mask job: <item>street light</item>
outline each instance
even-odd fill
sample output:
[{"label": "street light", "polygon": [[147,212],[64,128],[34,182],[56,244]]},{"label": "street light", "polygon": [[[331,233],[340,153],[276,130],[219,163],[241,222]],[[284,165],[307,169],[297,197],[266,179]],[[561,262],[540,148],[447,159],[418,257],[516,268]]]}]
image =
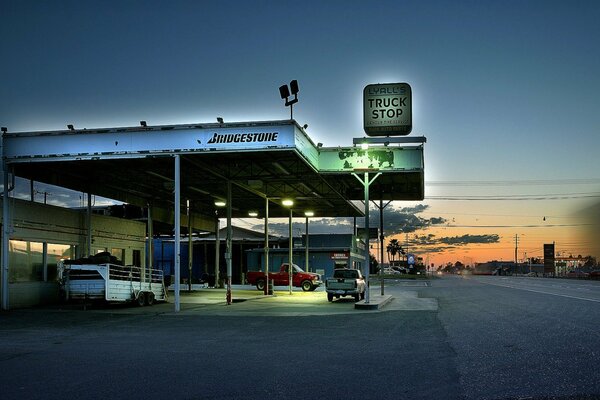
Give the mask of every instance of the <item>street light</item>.
[{"label": "street light", "polygon": [[282,205],[289,208],[290,212],[289,213],[289,243],[288,266],[289,290],[290,296],[292,293],[292,280],[293,276],[292,271],[293,262],[292,258],[293,254],[293,243],[292,220],[292,206],[294,205],[294,201],[291,199],[282,199]]},{"label": "street light", "polygon": [[305,251],[305,271],[309,273],[309,217],[313,217],[314,216],[314,212],[310,210],[306,210],[308,211],[305,211],[306,222],[306,226]]}]

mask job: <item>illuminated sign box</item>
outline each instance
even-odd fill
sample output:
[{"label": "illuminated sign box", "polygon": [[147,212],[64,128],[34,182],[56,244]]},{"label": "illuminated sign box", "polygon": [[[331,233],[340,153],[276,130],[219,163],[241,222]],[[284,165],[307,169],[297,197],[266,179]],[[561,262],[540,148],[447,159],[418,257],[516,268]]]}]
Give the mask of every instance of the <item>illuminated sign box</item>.
[{"label": "illuminated sign box", "polygon": [[365,87],[363,93],[363,109],[364,131],[369,136],[399,136],[408,135],[412,130],[412,93],[410,85],[406,83],[391,83],[389,84],[370,84]]}]

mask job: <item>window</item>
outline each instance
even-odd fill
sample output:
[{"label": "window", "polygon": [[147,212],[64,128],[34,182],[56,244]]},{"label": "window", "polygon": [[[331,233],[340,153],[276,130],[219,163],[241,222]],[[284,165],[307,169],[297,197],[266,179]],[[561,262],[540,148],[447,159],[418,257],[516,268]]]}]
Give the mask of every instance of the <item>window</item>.
[{"label": "window", "polygon": [[126,265],[125,258],[125,249],[117,248],[112,248],[110,252],[112,256],[116,257],[121,263],[122,265]]},{"label": "window", "polygon": [[71,245],[47,243],[46,245],[40,242],[13,240],[9,240],[9,282],[21,282],[44,281],[45,277],[49,281],[54,281],[57,277],[57,263],[62,259],[70,259],[74,258],[75,250],[75,246]]}]

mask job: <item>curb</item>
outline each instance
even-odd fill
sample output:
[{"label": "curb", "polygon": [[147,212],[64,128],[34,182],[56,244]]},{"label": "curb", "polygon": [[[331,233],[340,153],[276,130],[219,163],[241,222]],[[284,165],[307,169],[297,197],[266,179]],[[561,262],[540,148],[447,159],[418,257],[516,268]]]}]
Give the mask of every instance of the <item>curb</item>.
[{"label": "curb", "polygon": [[390,295],[386,295],[382,296],[371,296],[369,303],[366,303],[364,299],[356,303],[355,304],[355,309],[377,310],[382,308],[394,298]]}]

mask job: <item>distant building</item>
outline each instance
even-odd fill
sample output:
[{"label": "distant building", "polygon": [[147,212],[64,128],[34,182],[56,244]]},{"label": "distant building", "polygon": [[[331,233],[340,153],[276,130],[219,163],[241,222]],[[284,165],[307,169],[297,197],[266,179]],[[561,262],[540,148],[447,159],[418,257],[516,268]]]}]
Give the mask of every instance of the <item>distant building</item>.
[{"label": "distant building", "polygon": [[[350,234],[309,234],[309,253],[308,268],[310,272],[315,272],[327,277],[333,275],[334,268],[353,268],[362,269],[364,265],[364,241],[357,241],[357,236]],[[288,262],[289,252],[289,240],[285,237],[280,248],[269,250],[269,271],[278,270],[281,263]],[[306,234],[301,238],[294,238],[292,259],[294,263],[306,270]],[[247,260],[248,270],[264,270],[265,262],[263,249],[252,249],[247,252]]]},{"label": "distant building", "polygon": [[[331,276],[335,267],[362,268],[364,261],[364,242],[356,240],[356,236],[349,234],[309,234],[309,270],[327,276]],[[245,283],[245,274],[249,271],[264,270],[264,233],[233,226],[232,233],[232,260],[232,283],[237,284]],[[192,237],[192,259],[191,282],[196,283],[204,274],[215,276],[216,252],[216,238],[214,234],[205,234]],[[170,237],[154,238],[153,267],[163,270],[168,283],[174,275],[174,239]],[[282,263],[288,262],[289,252],[289,238],[269,236],[269,271],[277,271]],[[293,252],[292,261],[305,270],[306,250],[306,235],[293,238]],[[181,264],[180,275],[183,284],[189,282],[189,240],[183,237],[180,243]],[[227,269],[225,255],[226,247],[226,227],[219,231],[219,278],[226,277]]]}]

